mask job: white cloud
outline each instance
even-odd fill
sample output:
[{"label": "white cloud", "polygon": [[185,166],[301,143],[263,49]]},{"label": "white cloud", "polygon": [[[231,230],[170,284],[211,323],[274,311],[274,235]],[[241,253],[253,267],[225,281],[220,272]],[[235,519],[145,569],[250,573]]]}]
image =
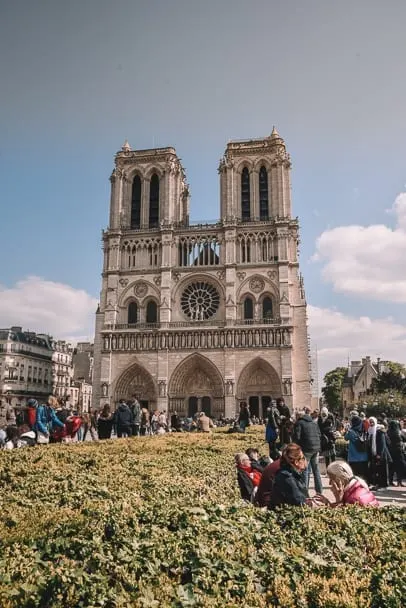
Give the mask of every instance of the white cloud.
[{"label": "white cloud", "polygon": [[406,363],[406,325],[396,323],[391,317],[373,319],[369,317],[351,317],[332,309],[325,309],[313,306],[308,306],[309,328],[313,349],[317,346],[318,356],[319,378],[323,378],[326,372],[338,366],[347,366],[348,356],[352,360],[359,360],[368,355],[374,360],[378,357],[389,360],[393,360]]},{"label": "white cloud", "polygon": [[316,252],[312,259],[323,263],[322,276],[325,281],[332,283],[336,291],[382,301],[399,302],[406,302],[406,192],[398,195],[392,207],[389,212],[394,214],[396,218],[396,225],[395,229],[382,225],[361,226],[357,225],[343,226],[324,231],[318,238],[316,242]]},{"label": "white cloud", "polygon": [[11,288],[0,286],[0,325],[5,328],[15,325],[41,333],[48,333],[54,337],[77,341],[84,338],[93,339],[94,331],[94,315],[97,305],[97,300],[89,295],[86,291],[77,289],[65,284],[48,281],[36,276],[31,276],[19,281]]}]

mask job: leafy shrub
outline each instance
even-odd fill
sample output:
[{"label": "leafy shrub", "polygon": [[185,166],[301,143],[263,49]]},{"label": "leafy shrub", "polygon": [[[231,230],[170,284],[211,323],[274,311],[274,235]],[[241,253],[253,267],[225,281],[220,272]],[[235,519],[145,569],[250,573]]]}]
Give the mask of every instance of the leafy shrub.
[{"label": "leafy shrub", "polygon": [[246,435],[227,435],[219,431],[211,435],[187,434],[60,446],[46,446],[0,454],[1,509],[0,534],[0,606],[4,608],[87,607],[120,608],[138,606],[142,608],[181,607],[312,607],[351,608],[367,606],[396,608],[402,606],[406,592],[404,573],[405,547],[405,514],[401,509],[387,508],[372,511],[355,507],[335,510],[285,509],[270,513],[245,504],[239,499],[232,455],[260,442],[263,435],[251,428]]},{"label": "leafy shrub", "polygon": [[336,454],[337,456],[345,459],[347,458],[348,450],[348,441],[346,441],[343,437],[339,437],[336,441],[335,446],[336,450]]}]

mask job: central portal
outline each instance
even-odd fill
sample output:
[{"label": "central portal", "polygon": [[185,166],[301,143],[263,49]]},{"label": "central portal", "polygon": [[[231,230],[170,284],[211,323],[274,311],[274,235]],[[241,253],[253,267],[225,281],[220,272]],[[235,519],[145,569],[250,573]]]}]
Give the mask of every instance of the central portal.
[{"label": "central portal", "polygon": [[170,381],[169,390],[169,410],[185,416],[193,417],[197,412],[204,412],[211,417],[220,417],[224,412],[224,387],[222,378],[216,366],[209,360],[199,354],[193,354],[180,363],[173,373]]},{"label": "central portal", "polygon": [[205,396],[201,397],[197,396],[191,396],[188,400],[188,417],[193,417],[196,413],[200,412],[204,412],[207,416],[211,417],[212,413],[211,402],[212,401],[210,396]]},{"label": "central portal", "polygon": [[266,413],[267,409],[270,405],[272,397],[269,395],[265,395],[259,394],[261,395],[253,395],[248,397],[248,402],[251,415],[256,417],[260,419],[266,417]]}]

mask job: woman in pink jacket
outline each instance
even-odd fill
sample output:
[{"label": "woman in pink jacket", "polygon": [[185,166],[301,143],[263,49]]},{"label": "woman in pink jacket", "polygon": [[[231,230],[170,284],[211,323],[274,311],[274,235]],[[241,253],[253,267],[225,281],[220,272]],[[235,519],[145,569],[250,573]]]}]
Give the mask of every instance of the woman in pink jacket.
[{"label": "woman in pink jacket", "polygon": [[356,504],[362,506],[369,506],[378,507],[379,504],[373,493],[369,490],[365,481],[354,476],[351,467],[347,462],[341,461],[335,461],[328,466],[327,470],[327,474],[329,478],[331,488],[337,502],[331,502],[324,497],[316,497],[321,500],[324,499],[323,503],[332,507]]}]

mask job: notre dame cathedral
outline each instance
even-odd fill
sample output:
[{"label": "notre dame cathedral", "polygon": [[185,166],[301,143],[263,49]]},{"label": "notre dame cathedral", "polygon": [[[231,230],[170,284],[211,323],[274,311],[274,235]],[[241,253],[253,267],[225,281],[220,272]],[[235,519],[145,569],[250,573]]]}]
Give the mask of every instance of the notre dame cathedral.
[{"label": "notre dame cathedral", "polygon": [[305,294],[298,261],[299,224],[291,213],[290,160],[284,141],[275,129],[265,138],[229,142],[219,165],[220,195],[220,220],[213,224],[195,223],[189,217],[190,194],[185,172],[173,147],[133,151],[127,141],[116,155],[112,176],[109,228],[103,233],[104,257],[100,303],[96,316],[93,404],[97,408],[108,402],[114,407],[119,399],[137,395],[142,404],[150,408],[191,415],[202,410],[214,417],[233,417],[241,400],[247,401],[253,414],[262,416],[271,398],[282,396],[291,408],[310,405],[310,376]]}]

